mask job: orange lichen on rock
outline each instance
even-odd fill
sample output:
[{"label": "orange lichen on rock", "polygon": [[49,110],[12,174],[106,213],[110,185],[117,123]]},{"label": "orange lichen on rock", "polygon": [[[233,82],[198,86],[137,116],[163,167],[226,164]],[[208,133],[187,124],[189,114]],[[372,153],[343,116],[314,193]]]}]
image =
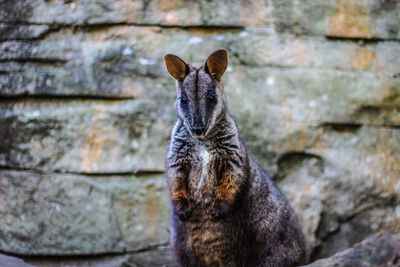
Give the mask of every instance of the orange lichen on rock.
[{"label": "orange lichen on rock", "polygon": [[183,4],[182,0],[160,0],[159,5],[159,9],[164,12],[171,11],[173,11],[179,9],[179,6],[184,6],[184,2]]},{"label": "orange lichen on rock", "polygon": [[261,26],[272,22],[272,19],[267,15],[265,4],[262,4],[262,0],[257,2],[243,2],[241,7],[240,18],[240,22],[250,26]]},{"label": "orange lichen on rock", "polygon": [[92,127],[85,130],[85,134],[87,135],[87,142],[82,148],[80,151],[79,157],[81,158],[82,162],[82,168],[85,172],[89,172],[93,170],[93,169],[97,169],[97,164],[101,156],[102,151],[101,148],[102,141],[99,134],[98,129]]},{"label": "orange lichen on rock", "polygon": [[352,69],[353,70],[360,71],[364,71],[369,70],[372,62],[373,62],[374,58],[374,51],[367,49],[360,49],[353,52],[350,61],[350,65]]},{"label": "orange lichen on rock", "polygon": [[162,24],[174,25],[195,24],[198,18],[199,14],[199,4],[195,2],[192,2],[188,5],[181,0],[175,0],[171,1],[161,0],[159,3],[159,7],[161,19]]},{"label": "orange lichen on rock", "polygon": [[371,31],[369,27],[369,23],[368,12],[365,10],[370,8],[357,1],[353,1],[341,0],[339,2],[338,11],[334,15],[329,18],[329,27],[326,33],[327,36],[339,37],[362,38],[371,38]]}]

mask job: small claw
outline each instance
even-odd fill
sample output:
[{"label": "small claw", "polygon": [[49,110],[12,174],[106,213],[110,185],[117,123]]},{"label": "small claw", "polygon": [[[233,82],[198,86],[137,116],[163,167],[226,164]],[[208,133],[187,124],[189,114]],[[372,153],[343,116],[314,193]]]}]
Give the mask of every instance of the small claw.
[{"label": "small claw", "polygon": [[192,212],[190,205],[188,208],[187,206],[187,208],[176,211],[176,213],[180,219],[181,221],[185,221],[189,220],[190,216],[191,218]]},{"label": "small claw", "polygon": [[230,206],[227,201],[222,200],[220,199],[216,199],[212,205],[210,209],[210,212],[213,218],[215,219],[219,219],[225,216],[229,213],[230,209]]},{"label": "small claw", "polygon": [[179,217],[181,221],[186,221],[191,217],[192,213],[192,209],[190,204],[188,200],[186,199],[181,199],[175,206],[175,214]]}]

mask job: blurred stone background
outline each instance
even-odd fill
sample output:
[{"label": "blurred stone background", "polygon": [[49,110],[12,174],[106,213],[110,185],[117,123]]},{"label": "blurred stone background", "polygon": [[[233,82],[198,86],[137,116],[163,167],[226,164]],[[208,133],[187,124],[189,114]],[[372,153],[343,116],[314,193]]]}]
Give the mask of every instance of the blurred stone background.
[{"label": "blurred stone background", "polygon": [[307,240],[311,260],[327,257],[352,245],[381,230],[396,234],[400,228],[400,0],[335,0],[241,1],[89,0],[85,1],[63,0],[0,0],[0,252],[21,257],[31,263],[43,266],[59,266],[63,264],[74,266],[156,266],[173,262],[168,246],[169,229],[169,202],[163,177],[164,155],[174,121],[175,83],[164,67],[163,56],[168,53],[176,54],[195,66],[200,66],[211,52],[219,48],[228,49],[230,65],[225,75],[225,88],[230,108],[250,149],[288,197],[302,223]]}]

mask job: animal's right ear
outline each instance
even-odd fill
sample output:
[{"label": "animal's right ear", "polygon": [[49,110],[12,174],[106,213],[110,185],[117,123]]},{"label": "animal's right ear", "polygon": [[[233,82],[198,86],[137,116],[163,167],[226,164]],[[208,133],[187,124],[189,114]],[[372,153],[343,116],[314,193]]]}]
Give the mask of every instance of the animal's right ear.
[{"label": "animal's right ear", "polygon": [[189,72],[189,66],[180,58],[176,56],[171,54],[167,54],[165,57],[165,61],[168,72],[173,76],[176,80],[181,81],[184,79]]}]

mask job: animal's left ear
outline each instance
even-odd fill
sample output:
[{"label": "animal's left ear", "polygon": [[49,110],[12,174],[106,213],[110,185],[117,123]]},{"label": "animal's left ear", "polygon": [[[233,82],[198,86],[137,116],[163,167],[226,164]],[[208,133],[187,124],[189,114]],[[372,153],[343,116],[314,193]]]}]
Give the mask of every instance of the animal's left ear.
[{"label": "animal's left ear", "polygon": [[223,50],[218,50],[212,53],[207,59],[205,65],[205,71],[213,78],[218,80],[221,78],[225,71],[227,67],[228,63],[228,56],[227,51],[222,49]]}]

